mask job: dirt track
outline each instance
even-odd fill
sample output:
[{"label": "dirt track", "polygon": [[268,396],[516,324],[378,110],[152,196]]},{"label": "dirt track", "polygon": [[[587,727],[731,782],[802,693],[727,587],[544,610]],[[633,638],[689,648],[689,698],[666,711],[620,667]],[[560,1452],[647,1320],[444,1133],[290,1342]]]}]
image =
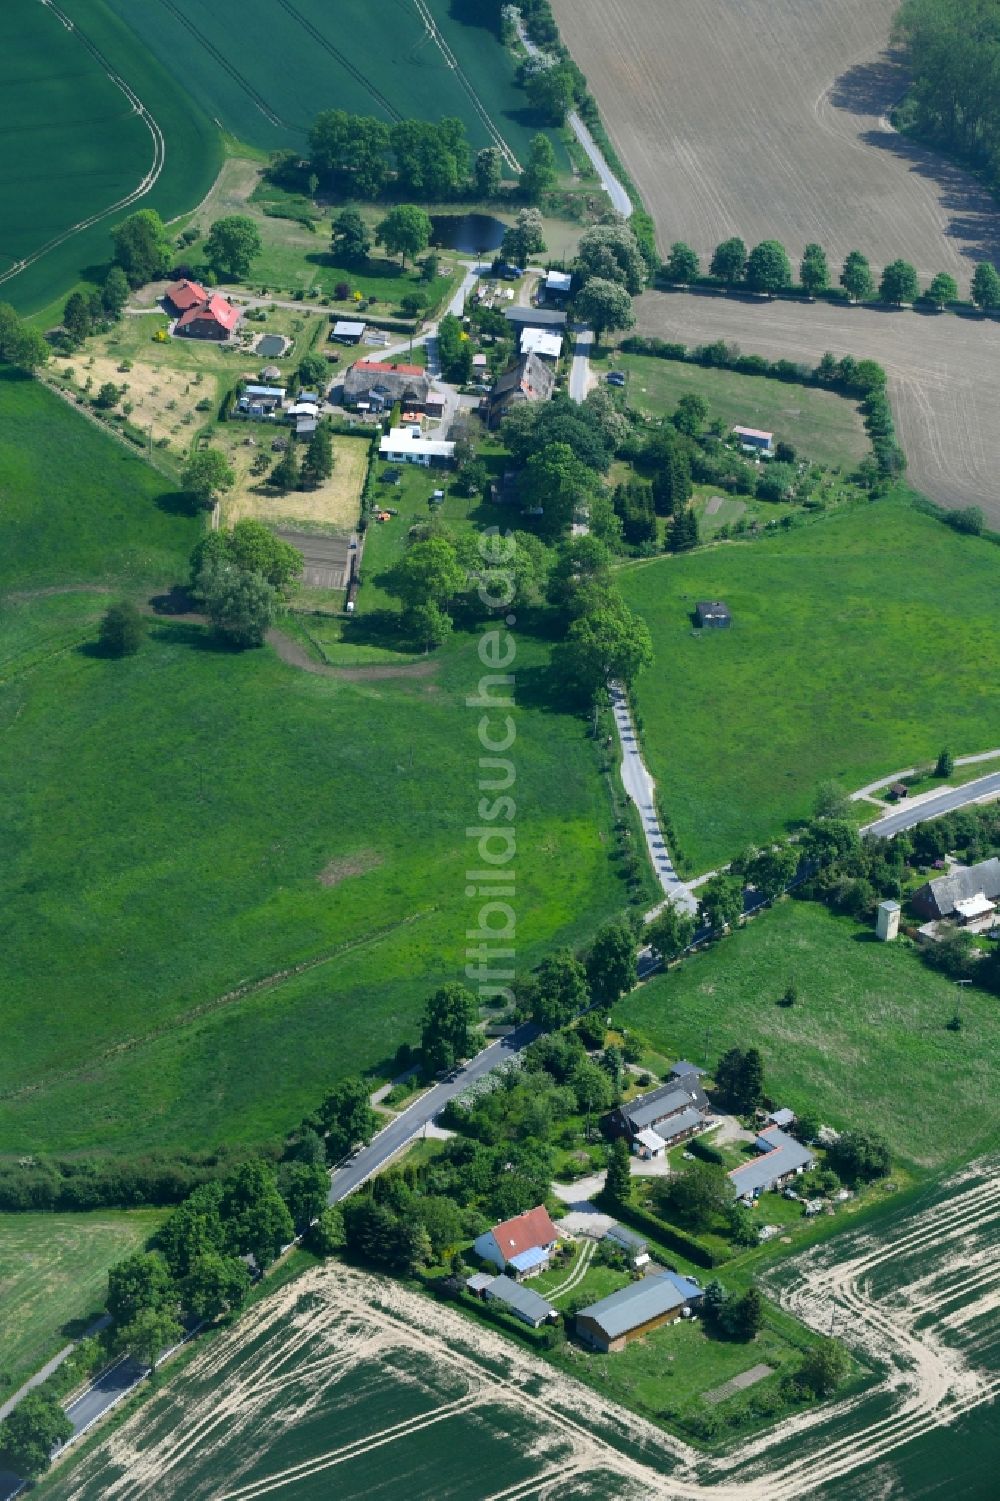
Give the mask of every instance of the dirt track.
[{"label": "dirt track", "polygon": [[899,437],[909,461],[909,481],[932,498],[949,507],[981,506],[995,527],[1000,526],[1000,433],[995,415],[1000,405],[1000,327],[995,321],[860,308],[846,309],[819,303],[759,303],[729,298],[653,292],[644,294],[636,305],[637,331],[693,345],[722,338],[736,341],[746,352],[815,363],[824,351],[877,358],[887,369]]},{"label": "dirt track", "polygon": [[850,248],[859,248],[878,266],[901,255],[928,276],[945,270],[965,279],[971,263],[1000,251],[1000,219],[990,199],[970,178],[891,130],[883,116],[905,89],[905,78],[885,50],[897,0],[606,0],[602,5],[552,0],[564,40],[590,82],[613,140],[656,222],[662,249],[682,238],[704,255],[729,234],[741,234],[750,244],[770,236],[781,240],[796,259],[808,241],[818,241],[838,263]]}]

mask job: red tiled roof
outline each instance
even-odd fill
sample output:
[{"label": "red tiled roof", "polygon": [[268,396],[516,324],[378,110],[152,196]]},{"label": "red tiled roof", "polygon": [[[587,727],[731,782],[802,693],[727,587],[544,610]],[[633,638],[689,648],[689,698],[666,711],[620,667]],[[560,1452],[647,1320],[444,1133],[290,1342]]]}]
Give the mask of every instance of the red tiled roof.
[{"label": "red tiled roof", "polygon": [[387,373],[391,372],[396,374],[422,376],[426,374],[424,368],[414,365],[363,360],[356,362],[355,368],[361,367],[366,371],[371,371]]},{"label": "red tiled roof", "polygon": [[508,1261],[529,1249],[549,1245],[558,1239],[558,1232],[544,1206],[539,1207],[493,1227],[492,1233],[499,1249]]},{"label": "red tiled roof", "polygon": [[196,322],[209,321],[216,323],[230,332],[240,320],[240,311],[219,294],[214,294],[211,298],[199,305],[190,308],[177,322],[177,328],[187,327]]},{"label": "red tiled roof", "polygon": [[168,287],[166,295],[174,306],[181,310],[186,310],[209,300],[210,294],[206,289],[196,282],[185,279]]}]

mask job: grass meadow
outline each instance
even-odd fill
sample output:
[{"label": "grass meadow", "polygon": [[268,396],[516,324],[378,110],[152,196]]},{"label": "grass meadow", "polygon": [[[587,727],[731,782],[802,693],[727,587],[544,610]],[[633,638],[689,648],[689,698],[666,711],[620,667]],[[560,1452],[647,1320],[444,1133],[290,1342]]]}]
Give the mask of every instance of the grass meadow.
[{"label": "grass meadow", "polygon": [[[997,554],[991,541],[958,535],[916,508],[903,489],[890,498],[747,544],[729,544],[628,567],[617,575],[627,602],[645,617],[653,636],[656,664],[640,678],[636,692],[644,748],[662,805],[674,821],[683,868],[696,872],[731,858],[748,842],[772,838],[810,814],[817,783],[831,777],[852,789],[896,768],[928,760],[946,743],[959,755],[995,746],[1000,700],[993,657]],[[724,599],[734,616],[731,630],[694,632],[691,619],[695,601]]]},{"label": "grass meadow", "polygon": [[[1000,1054],[1000,1022],[995,999],[971,986],[957,999],[954,983],[926,967],[906,940],[884,945],[851,919],[835,916],[820,904],[785,900],[742,930],[639,988],[615,1009],[615,1022],[638,1030],[660,1051],[711,1067],[729,1046],[753,1043],[763,1051],[767,1092],[783,1106],[814,1111],[835,1128],[867,1127],[885,1137],[895,1155],[919,1169],[938,1169],[989,1148],[1000,1135],[997,1059]],[[799,999],[792,1008],[777,1005],[790,979],[798,986]],[[946,1029],[959,1003],[964,1023],[960,1032]]]},{"label": "grass meadow", "polygon": [[[6,1043],[0,1070],[0,1151],[139,1149],[262,1139],[291,1127],[337,1076],[390,1059],[401,1040],[416,1041],[420,1006],[433,985],[463,972],[466,929],[478,908],[465,896],[466,870],[480,861],[464,830],[478,821],[478,711],[465,705],[481,674],[475,635],[461,632],[430,661],[395,657],[403,676],[316,675],[285,664],[268,648],[239,655],[219,650],[197,623],[156,619],[138,656],[111,662],[92,651],[98,619],[112,593],[146,594],[182,578],[200,523],[175,513],[161,478],[40,385],[12,381],[4,392],[0,461],[7,507],[0,522],[6,601],[0,617],[0,963]],[[613,863],[612,813],[583,722],[550,710],[545,690],[547,646],[519,640],[516,769],[519,963],[530,966],[552,943],[581,943],[627,896]],[[47,1025],[34,1025],[41,997]]]},{"label": "grass meadow", "polygon": [[[107,67],[119,72],[153,116],[165,139],[163,168],[150,192],[136,206],[156,208],[167,218],[199,199],[208,189],[222,159],[218,133],[199,106],[137,42],[132,32],[99,0],[59,0],[75,27],[68,30],[53,11],[33,0],[10,0],[0,17],[0,132],[5,146],[0,163],[0,274],[93,214],[100,214],[137,188],[154,162],[154,143],[149,129],[107,74]],[[93,267],[110,260],[109,228],[129,211],[123,208],[68,238],[2,286],[2,296],[26,313],[47,305]]]},{"label": "grass meadow", "polygon": [[185,504],[161,475],[40,384],[0,368],[0,607],[6,590],[22,591],[83,583],[113,586],[168,585],[186,572],[186,560],[200,533],[200,521],[183,512]]},{"label": "grass meadow", "polygon": [[4,1391],[13,1389],[71,1339],[78,1338],[88,1323],[102,1311],[108,1270],[113,1263],[142,1246],[162,1221],[162,1211],[141,1210],[125,1212],[106,1211],[70,1214],[0,1214],[0,1348],[3,1352]]},{"label": "grass meadow", "polygon": [[850,465],[868,452],[868,441],[855,403],[831,391],[798,385],[763,376],[755,376],[645,355],[636,355],[615,351],[612,365],[628,373],[628,406],[655,418],[670,416],[681,397],[690,394],[701,396],[709,406],[709,419],[720,418],[728,431],[735,425],[763,428],[775,434],[775,440],[793,443],[800,457],[828,466]]}]

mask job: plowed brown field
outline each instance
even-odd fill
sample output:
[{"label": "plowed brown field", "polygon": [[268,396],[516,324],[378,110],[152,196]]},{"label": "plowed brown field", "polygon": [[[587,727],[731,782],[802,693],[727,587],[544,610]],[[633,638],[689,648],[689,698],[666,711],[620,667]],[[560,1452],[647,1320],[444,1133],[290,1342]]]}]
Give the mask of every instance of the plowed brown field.
[{"label": "plowed brown field", "polygon": [[736,341],[745,352],[815,364],[824,351],[878,359],[886,367],[899,438],[908,458],[910,483],[948,507],[981,506],[993,527],[1000,527],[1000,428],[995,415],[1000,407],[1000,327],[995,321],[870,308],[787,302],[752,302],[738,298],[647,292],[636,303],[637,331],[693,345],[722,338]]},{"label": "plowed brown field", "polygon": [[945,270],[965,280],[971,263],[1000,251],[1000,219],[991,200],[973,181],[931,152],[895,134],[884,115],[906,88],[899,66],[885,51],[897,0],[601,0],[552,0],[564,39],[589,80],[613,139],[657,224],[661,249],[680,238],[704,255],[728,235],[740,234],[751,244],[771,236],[783,242],[796,262],[807,241],[821,242],[835,264],[852,248],[859,248],[876,267],[902,256],[926,276]]}]

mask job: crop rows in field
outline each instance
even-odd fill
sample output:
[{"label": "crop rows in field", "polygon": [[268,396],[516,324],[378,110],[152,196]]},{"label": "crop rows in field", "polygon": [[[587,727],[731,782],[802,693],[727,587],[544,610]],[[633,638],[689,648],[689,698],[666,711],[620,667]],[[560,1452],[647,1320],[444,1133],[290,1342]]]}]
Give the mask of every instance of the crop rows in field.
[{"label": "crop rows in field", "polygon": [[66,0],[56,8],[28,0],[11,0],[0,16],[0,242],[0,295],[21,308],[32,309],[66,289],[87,268],[110,258],[109,227],[128,210],[128,199],[171,215],[206,190],[219,160],[219,147],[204,117],[104,8],[102,0]]},{"label": "crop rows in field", "polygon": [[492,121],[522,161],[534,127],[525,115],[525,96],[513,84],[513,62],[491,30],[472,21],[455,20],[452,6],[435,0],[427,6],[443,45],[434,38],[418,0],[343,0],[334,8],[325,0],[276,0],[272,3],[215,0],[210,8],[194,0],[152,0],[137,9],[129,0],[109,0],[148,47],[233,135],[263,147],[302,143],[312,119],[320,110],[335,107],[384,119],[457,117],[463,120],[475,148],[495,143],[484,116]]},{"label": "crop rows in field", "polygon": [[992,1162],[974,1168],[907,1205],[889,1205],[880,1222],[813,1249],[772,1276],[773,1290],[785,1306],[825,1332],[832,1326],[883,1371],[865,1394],[806,1411],[742,1446],[737,1454],[708,1459],[537,1361],[499,1335],[396,1285],[337,1264],[312,1272],[271,1297],[210,1344],[173,1384],[79,1464],[58,1473],[46,1491],[52,1501],[158,1501],[182,1493],[192,1501],[254,1501],[284,1493],[309,1501],[331,1493],[371,1497],[395,1495],[450,1501],[515,1501],[541,1496],[659,1498],[663,1501],[796,1501],[846,1477],[859,1477],[909,1443],[994,1400],[1000,1378],[989,1366],[997,1345],[1000,1278],[992,1248],[1000,1221],[1000,1194]]},{"label": "crop rows in field", "polygon": [[905,90],[905,78],[886,49],[897,0],[661,0],[609,0],[602,5],[556,0],[552,4],[565,41],[590,82],[612,137],[657,224],[661,248],[680,238],[704,255],[728,235],[739,234],[750,243],[776,237],[796,259],[807,242],[818,241],[838,263],[851,248],[859,248],[878,266],[902,256],[928,277],[941,270],[966,277],[972,260],[997,253],[1000,227],[992,200],[974,182],[931,152],[895,133],[885,115]]},{"label": "crop rows in field", "polygon": [[722,339],[738,343],[743,351],[815,365],[824,351],[878,359],[886,369],[899,439],[908,458],[908,480],[945,507],[981,506],[994,527],[1000,525],[1000,502],[995,481],[1000,465],[1000,431],[995,416],[1000,400],[1000,325],[989,319],[968,319],[949,314],[927,316],[862,307],[842,308],[823,303],[773,302],[650,292],[637,302],[637,330],[691,345]]}]

